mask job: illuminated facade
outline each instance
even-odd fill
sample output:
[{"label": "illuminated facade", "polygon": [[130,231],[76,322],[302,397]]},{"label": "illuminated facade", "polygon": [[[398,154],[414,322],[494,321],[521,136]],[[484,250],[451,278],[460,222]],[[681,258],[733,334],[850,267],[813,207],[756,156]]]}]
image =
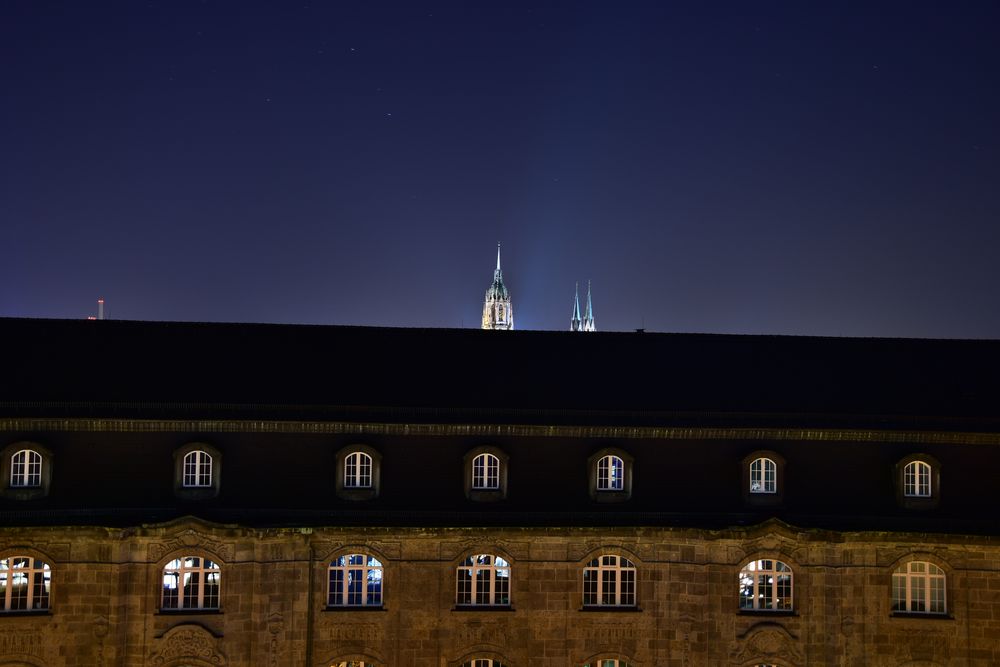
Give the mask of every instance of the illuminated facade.
[{"label": "illuminated facade", "polygon": [[[40,667],[759,667],[943,667],[1000,665],[1000,533],[995,496],[1000,450],[1000,342],[928,341],[612,333],[580,338],[569,332],[518,332],[494,338],[475,331],[100,321],[0,320],[0,334],[11,348],[0,397],[0,665]],[[478,383],[468,360],[517,359],[525,371]],[[590,362],[587,392],[568,381],[585,352]]]}]

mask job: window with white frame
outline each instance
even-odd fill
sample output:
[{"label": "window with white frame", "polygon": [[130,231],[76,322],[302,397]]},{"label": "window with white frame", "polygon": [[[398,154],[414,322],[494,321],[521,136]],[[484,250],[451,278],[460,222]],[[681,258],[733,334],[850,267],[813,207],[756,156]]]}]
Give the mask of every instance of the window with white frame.
[{"label": "window with white frame", "polygon": [[199,556],[186,556],[169,561],[163,569],[161,606],[163,610],[215,610],[220,608],[220,591],[221,567],[213,561]]},{"label": "window with white frame", "polygon": [[331,667],[379,667],[376,663],[362,660],[349,660],[347,661],[341,661],[332,663]]},{"label": "window with white frame", "polygon": [[329,568],[328,607],[378,607],[382,605],[383,585],[383,565],[376,557],[366,554],[348,554],[331,561]]},{"label": "window with white frame", "polygon": [[632,607],[636,606],[636,566],[626,558],[616,555],[606,554],[593,559],[585,567],[583,573],[583,606],[609,606]]},{"label": "window with white frame", "polygon": [[42,482],[42,456],[36,451],[29,449],[24,449],[14,453],[11,457],[10,468],[10,486],[17,488],[31,488],[40,487]]},{"label": "window with white frame", "polygon": [[490,453],[483,453],[478,455],[473,459],[472,466],[472,490],[495,490],[500,488],[500,461],[498,457]]},{"label": "window with white frame", "polygon": [[349,489],[366,489],[372,487],[372,472],[373,466],[372,457],[363,452],[357,451],[346,456],[344,463],[344,488]]},{"label": "window with white frame", "polygon": [[739,574],[740,609],[745,610],[780,611],[791,611],[793,607],[793,570],[783,562],[771,559],[749,561],[741,570]]},{"label": "window with white frame", "polygon": [[631,667],[631,664],[625,660],[617,659],[599,659],[593,662],[587,663],[582,667]]},{"label": "window with white frame", "polygon": [[462,667],[504,667],[503,663],[499,660],[493,659],[473,659],[463,663]]},{"label": "window with white frame", "polygon": [[944,571],[935,564],[924,561],[912,561],[905,564],[895,571],[892,576],[892,611],[897,612],[923,613],[930,614],[943,614],[947,613],[946,598],[946,576]]},{"label": "window with white frame", "polygon": [[620,491],[624,489],[624,463],[621,457],[613,455],[606,455],[599,459],[597,467],[597,491]]},{"label": "window with white frame", "polygon": [[752,461],[750,465],[750,485],[749,489],[751,493],[773,494],[777,492],[777,466],[775,462],[768,458],[762,457]]},{"label": "window with white frame", "polygon": [[12,556],[0,559],[0,595],[2,595],[2,611],[7,612],[44,610],[49,608],[51,573],[49,565],[41,560],[28,556]]},{"label": "window with white frame", "polygon": [[503,557],[487,554],[477,554],[468,557],[457,567],[456,588],[456,604],[462,606],[470,605],[487,606],[510,606],[510,586],[511,566]]},{"label": "window with white frame", "polygon": [[188,488],[212,487],[212,472],[213,458],[208,452],[201,450],[194,450],[185,454],[183,460],[183,471],[182,486]]},{"label": "window with white frame", "polygon": [[904,468],[904,496],[909,497],[926,498],[932,496],[931,485],[931,466],[924,461],[919,460],[908,462]]}]

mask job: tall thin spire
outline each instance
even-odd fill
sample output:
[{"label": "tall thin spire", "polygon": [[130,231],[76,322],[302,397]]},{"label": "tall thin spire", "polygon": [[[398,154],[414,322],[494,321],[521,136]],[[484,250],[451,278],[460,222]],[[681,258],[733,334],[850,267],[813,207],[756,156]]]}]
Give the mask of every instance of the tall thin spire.
[{"label": "tall thin spire", "polygon": [[582,321],[580,315],[580,313],[578,282],[576,283],[573,313],[571,320],[571,331],[582,331]]},{"label": "tall thin spire", "polygon": [[500,262],[500,242],[497,246],[497,261],[492,284],[486,292],[484,303],[482,325],[482,329],[513,329],[513,318],[510,295],[503,279]]},{"label": "tall thin spire", "polygon": [[588,281],[586,312],[583,322],[583,330],[592,332],[596,330],[595,320],[593,314],[593,310],[591,296],[591,287],[589,279]]}]

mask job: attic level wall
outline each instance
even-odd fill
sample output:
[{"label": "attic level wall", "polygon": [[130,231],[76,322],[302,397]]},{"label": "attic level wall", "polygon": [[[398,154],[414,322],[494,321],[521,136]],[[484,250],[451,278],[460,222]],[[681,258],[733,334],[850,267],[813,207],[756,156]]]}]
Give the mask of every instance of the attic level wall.
[{"label": "attic level wall", "polygon": [[[0,497],[0,511],[162,508],[176,516],[221,510],[292,509],[390,510],[576,512],[597,508],[588,491],[587,458],[601,448],[618,447],[634,458],[634,481],[630,501],[616,506],[616,511],[744,513],[751,510],[743,500],[741,460],[753,450],[772,449],[785,459],[783,502],[760,515],[794,516],[790,522],[808,525],[807,517],[825,515],[846,517],[893,516],[996,520],[991,511],[997,446],[983,444],[783,440],[445,436],[199,432],[78,432],[4,433],[4,446],[21,440],[36,441],[52,452],[54,463],[49,496],[27,502]],[[221,490],[216,497],[188,504],[175,497],[173,454],[178,448],[198,440],[218,449],[224,455]],[[901,512],[894,493],[893,466],[904,457],[917,452],[927,453],[941,463],[941,505],[932,513]],[[355,442],[371,446],[381,454],[381,480],[379,498],[362,504],[338,498],[335,491],[336,451]],[[509,456],[509,487],[502,503],[469,502],[463,484],[463,458],[473,447],[493,445]]]},{"label": "attic level wall", "polygon": [[[0,614],[0,662],[47,667],[120,667],[196,665],[329,667],[334,660],[365,659],[393,667],[455,667],[473,656],[497,657],[511,667],[577,667],[597,657],[623,657],[635,666],[736,667],[764,663],[788,666],[1000,665],[1000,544],[993,538],[794,531],[775,523],[750,529],[719,532],[641,528],[459,529],[289,529],[255,530],[184,520],[165,525],[115,530],[92,528],[0,529],[0,549],[5,554],[30,552],[52,564],[51,608],[47,614]],[[192,554],[214,558],[223,567],[219,612],[173,613],[159,611],[162,565],[173,557]],[[333,556],[365,550],[377,556],[384,564],[384,607],[378,610],[326,609],[327,565]],[[466,555],[486,552],[502,554],[512,565],[511,611],[460,611],[455,609],[455,567]],[[915,555],[939,564],[947,573],[948,614],[944,618],[892,616],[890,575],[900,562]],[[638,566],[637,611],[586,611],[582,609],[582,566],[601,552],[625,555]],[[793,566],[795,612],[788,614],[738,612],[737,573],[747,559],[776,557]]]}]

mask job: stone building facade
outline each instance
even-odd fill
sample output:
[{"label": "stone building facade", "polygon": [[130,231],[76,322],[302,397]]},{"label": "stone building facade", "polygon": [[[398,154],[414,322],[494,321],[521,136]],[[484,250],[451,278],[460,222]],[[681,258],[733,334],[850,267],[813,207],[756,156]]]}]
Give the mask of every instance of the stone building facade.
[{"label": "stone building facade", "polygon": [[[3,321],[4,338],[25,352],[13,360],[0,401],[0,590],[0,666],[269,666],[599,667],[811,665],[964,666],[1000,664],[1000,548],[995,477],[1000,441],[992,372],[1000,368],[997,343],[764,339],[524,332],[504,338],[499,355],[552,365],[554,347],[591,352],[597,390],[583,398],[559,392],[558,369],[477,393],[463,359],[479,359],[500,340],[482,332],[423,332],[356,328]],[[749,373],[761,357],[793,390]],[[95,352],[120,358],[89,376],[88,361]],[[634,379],[648,375],[672,380],[658,389]]]}]

